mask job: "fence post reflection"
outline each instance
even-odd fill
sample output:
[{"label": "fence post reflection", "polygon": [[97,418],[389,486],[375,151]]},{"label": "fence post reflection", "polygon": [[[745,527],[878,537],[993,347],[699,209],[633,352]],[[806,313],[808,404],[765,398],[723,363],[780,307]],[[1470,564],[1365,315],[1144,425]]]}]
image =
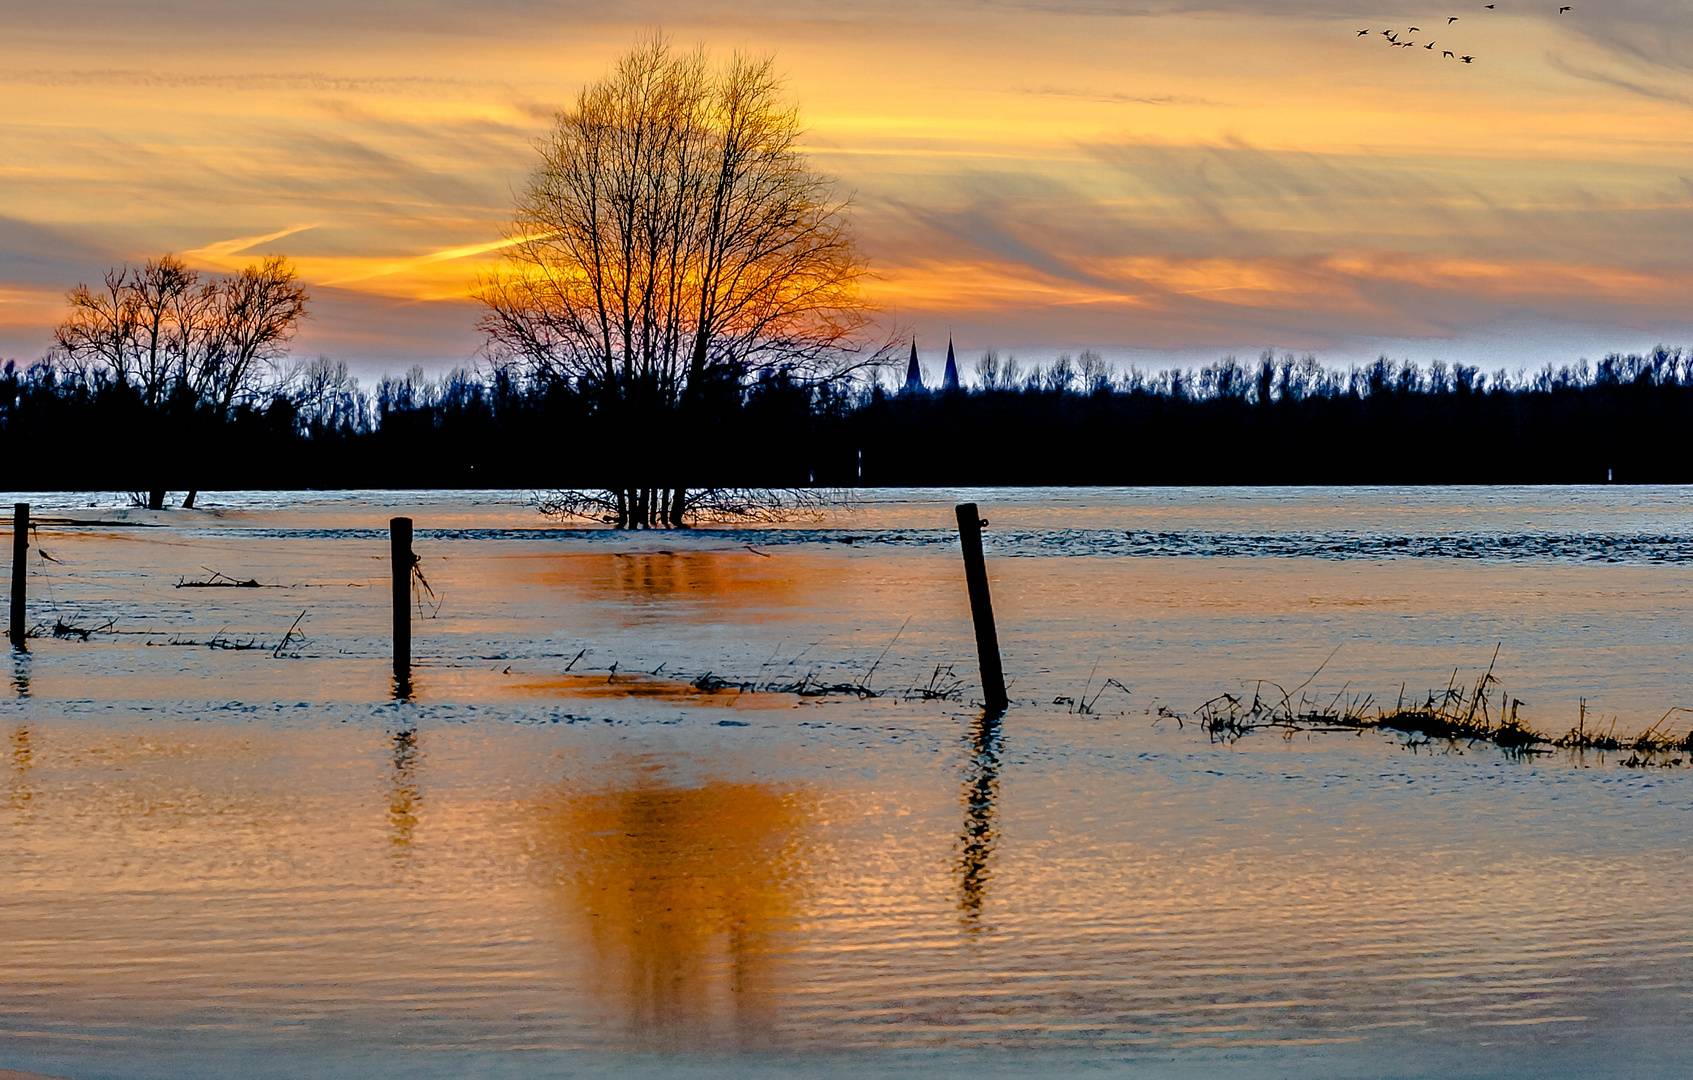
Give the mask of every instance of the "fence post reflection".
[{"label": "fence post reflection", "polygon": [[958,904],[965,927],[971,930],[979,929],[981,913],[991,875],[991,861],[997,841],[996,810],[999,774],[1002,711],[988,709],[972,725],[970,741],[972,754],[962,793],[965,815],[959,840],[958,877]]},{"label": "fence post reflection", "polygon": [[413,837],[418,821],[416,810],[420,795],[416,777],[416,769],[418,754],[415,729],[407,729],[396,733],[393,740],[393,763],[389,799],[390,839],[393,857],[401,860],[409,858],[412,852]]},{"label": "fence post reflection", "polygon": [[21,725],[11,734],[10,761],[12,771],[9,801],[12,809],[22,811],[28,807],[31,795],[27,782],[29,772],[33,764],[32,758],[31,731],[28,725]]}]

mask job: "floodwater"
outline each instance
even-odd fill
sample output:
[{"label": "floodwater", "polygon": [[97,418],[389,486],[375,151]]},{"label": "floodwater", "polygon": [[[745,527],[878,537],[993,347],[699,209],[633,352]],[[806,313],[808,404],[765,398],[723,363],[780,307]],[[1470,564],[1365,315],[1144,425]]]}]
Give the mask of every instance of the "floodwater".
[{"label": "floodwater", "polygon": [[[1529,724],[1559,734],[1577,722],[1686,729],[1693,695],[1693,489],[870,490],[823,520],[774,528],[626,534],[547,522],[520,492],[208,494],[200,511],[129,511],[117,496],[35,495],[29,617],[44,633],[9,658],[0,715],[0,1066],[71,1077],[1004,1074],[1491,1076],[1682,1074],[1693,1055],[1693,768],[1627,768],[1613,755],[1510,757],[1490,746],[1411,746],[1388,733],[1267,735],[1218,744],[1177,719],[1220,692],[1252,693],[1264,680],[1308,694],[1417,699],[1493,669]],[[951,507],[979,502],[1012,707],[984,717]],[[411,694],[397,701],[389,650],[388,518],[413,516],[420,564]],[[207,580],[258,581],[260,588],[188,587]]]}]

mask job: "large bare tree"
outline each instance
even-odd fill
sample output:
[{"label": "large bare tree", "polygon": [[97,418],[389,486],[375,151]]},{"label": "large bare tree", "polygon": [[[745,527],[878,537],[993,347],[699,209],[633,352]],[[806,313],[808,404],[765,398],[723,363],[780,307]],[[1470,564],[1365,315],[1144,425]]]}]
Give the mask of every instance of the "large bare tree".
[{"label": "large bare tree", "polygon": [[[881,358],[860,337],[871,325],[859,284],[866,268],[853,242],[846,204],[800,152],[798,110],[785,99],[771,59],[737,56],[715,69],[703,51],[679,52],[657,36],[622,57],[607,78],[584,89],[539,145],[541,161],[517,201],[506,266],[480,288],[490,352],[500,361],[516,362],[541,379],[559,379],[618,403],[623,413],[648,426],[687,410],[709,384],[739,386],[747,377],[780,370],[790,379],[831,380]],[[716,504],[714,494],[689,487],[684,454],[651,475],[634,477],[588,501],[621,527],[680,526],[694,509]]]}]

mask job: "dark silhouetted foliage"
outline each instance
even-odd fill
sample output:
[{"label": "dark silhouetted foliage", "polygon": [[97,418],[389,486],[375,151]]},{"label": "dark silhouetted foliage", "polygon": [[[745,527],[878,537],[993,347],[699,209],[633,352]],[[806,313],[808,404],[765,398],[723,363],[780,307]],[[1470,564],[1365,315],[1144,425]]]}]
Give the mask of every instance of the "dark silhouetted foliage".
[{"label": "dark silhouetted foliage", "polygon": [[109,490],[137,486],[221,488],[448,487],[619,488],[661,467],[679,483],[706,489],[929,485],[1597,483],[1693,481],[1686,432],[1693,431],[1693,354],[1663,350],[1513,376],[1461,366],[1378,363],[1345,371],[1268,353],[1256,366],[1226,360],[1196,371],[1110,374],[1093,358],[1018,371],[1014,363],[994,361],[994,388],[894,394],[879,384],[812,384],[775,371],[749,376],[725,372],[681,402],[585,381],[532,381],[507,370],[426,379],[420,370],[363,391],[342,366],[319,360],[224,410],[187,391],[150,403],[134,383],[54,362],[0,368],[0,440],[16,488]]}]

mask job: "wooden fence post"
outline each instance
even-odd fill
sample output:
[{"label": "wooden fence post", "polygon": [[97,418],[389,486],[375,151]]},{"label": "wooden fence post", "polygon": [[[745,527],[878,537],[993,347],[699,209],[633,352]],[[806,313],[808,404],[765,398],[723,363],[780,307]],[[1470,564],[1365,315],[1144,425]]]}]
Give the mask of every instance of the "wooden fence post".
[{"label": "wooden fence post", "polygon": [[992,712],[1004,711],[1008,704],[981,539],[982,523],[975,503],[965,503],[956,507],[968,591],[978,649],[985,707]]},{"label": "wooden fence post", "polygon": [[26,593],[29,516],[29,503],[15,503],[13,524],[14,534],[10,618],[9,628],[11,644],[16,649],[26,648]]},{"label": "wooden fence post", "polygon": [[411,637],[411,581],[415,557],[412,550],[412,519],[397,516],[390,521],[392,566],[394,672],[397,696],[410,696]]}]

